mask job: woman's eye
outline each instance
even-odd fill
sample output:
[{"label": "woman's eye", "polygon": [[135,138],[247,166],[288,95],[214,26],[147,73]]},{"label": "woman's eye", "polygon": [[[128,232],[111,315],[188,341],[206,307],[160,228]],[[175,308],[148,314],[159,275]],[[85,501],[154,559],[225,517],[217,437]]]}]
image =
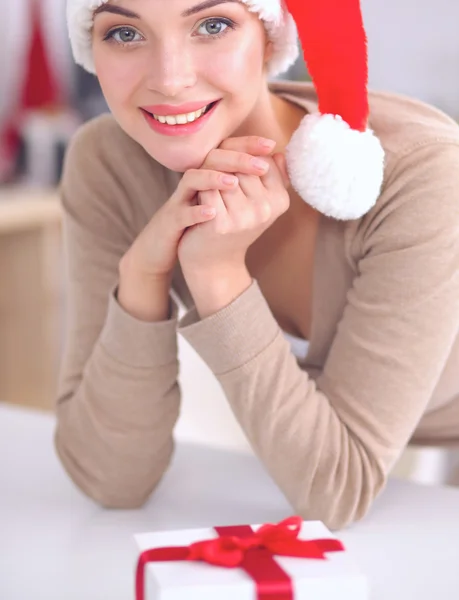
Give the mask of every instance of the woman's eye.
[{"label": "woman's eye", "polygon": [[128,27],[123,27],[112,30],[108,33],[105,39],[111,39],[120,44],[125,44],[140,41],[143,39],[139,32],[132,28]]},{"label": "woman's eye", "polygon": [[198,30],[201,35],[208,36],[213,36],[221,34],[229,27],[232,25],[226,20],[212,18],[205,21],[199,26]]}]

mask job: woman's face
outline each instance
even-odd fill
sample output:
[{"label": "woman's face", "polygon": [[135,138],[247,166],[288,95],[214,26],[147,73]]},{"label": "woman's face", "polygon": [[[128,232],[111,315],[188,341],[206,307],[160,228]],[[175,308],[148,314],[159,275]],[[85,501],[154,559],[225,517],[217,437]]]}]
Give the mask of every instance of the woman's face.
[{"label": "woman's face", "polygon": [[[244,129],[244,125],[257,110],[257,105],[266,89],[265,65],[269,57],[270,48],[263,25],[256,14],[249,12],[245,5],[235,0],[207,0],[198,4],[199,0],[113,0],[101,7],[94,17],[93,50],[96,72],[108,105],[120,126],[154,158],[166,167],[179,172],[200,166],[210,150],[218,146],[222,140]],[[215,102],[201,117],[198,110]],[[178,114],[183,116],[176,118],[170,116]]]}]

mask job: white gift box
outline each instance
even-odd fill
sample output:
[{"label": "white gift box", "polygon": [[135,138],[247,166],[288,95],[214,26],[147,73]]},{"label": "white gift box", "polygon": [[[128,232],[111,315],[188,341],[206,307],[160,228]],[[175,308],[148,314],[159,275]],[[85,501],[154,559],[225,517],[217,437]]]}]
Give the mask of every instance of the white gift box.
[{"label": "white gift box", "polygon": [[[256,583],[241,567],[229,568],[207,564],[201,561],[174,561],[170,562],[155,562],[145,565],[144,600],[257,600]],[[346,549],[342,551],[326,553],[326,560],[273,555],[273,560],[292,578],[293,600],[368,600],[369,592],[367,579]],[[193,543],[221,537],[213,528],[154,532],[134,535],[137,550],[136,563],[141,553],[148,549],[176,546],[187,546]],[[320,521],[303,521],[298,540],[337,539]],[[255,533],[261,525],[251,525]]]}]

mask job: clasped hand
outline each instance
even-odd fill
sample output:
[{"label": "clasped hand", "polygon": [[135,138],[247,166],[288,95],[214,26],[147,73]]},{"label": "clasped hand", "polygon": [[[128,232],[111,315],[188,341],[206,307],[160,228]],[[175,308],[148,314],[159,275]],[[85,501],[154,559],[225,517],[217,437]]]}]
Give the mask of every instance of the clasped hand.
[{"label": "clasped hand", "polygon": [[247,249],[289,207],[289,198],[288,189],[289,183],[284,154],[276,153],[271,156],[272,145],[262,146],[263,140],[257,137],[227,138],[220,146],[209,153],[200,169],[230,173],[234,178],[234,183],[226,189],[199,191],[194,198],[194,203],[208,206],[214,208],[214,217],[207,221],[190,226],[185,231],[178,246],[178,257],[184,273],[215,274],[223,275],[226,270],[230,271],[244,266]]}]

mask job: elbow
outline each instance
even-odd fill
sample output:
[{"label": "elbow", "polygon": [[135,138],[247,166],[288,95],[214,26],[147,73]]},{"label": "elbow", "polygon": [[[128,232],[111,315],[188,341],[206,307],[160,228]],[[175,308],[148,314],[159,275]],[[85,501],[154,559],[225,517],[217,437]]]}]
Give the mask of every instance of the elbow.
[{"label": "elbow", "polygon": [[102,508],[112,510],[134,510],[141,509],[146,504],[160,480],[160,479],[147,490],[135,491],[125,495],[121,494],[110,486],[101,486],[89,489],[89,488],[84,489],[80,486],[81,490]]},{"label": "elbow", "polygon": [[362,519],[369,513],[374,501],[384,488],[387,481],[387,475],[381,467],[375,461],[367,460],[361,460],[358,465],[349,465],[331,476],[320,478],[318,474],[308,492],[301,492],[296,501],[291,503],[297,514],[305,520],[321,520],[330,531],[339,531],[351,526]]},{"label": "elbow", "polygon": [[120,486],[120,481],[106,481],[94,486],[87,485],[86,482],[79,485],[80,490],[82,491],[98,505],[102,508],[112,510],[138,510],[145,506],[158,485],[162,478],[162,474],[154,480],[149,480],[148,485],[136,486]]},{"label": "elbow", "polygon": [[84,468],[72,452],[61,440],[57,431],[54,438],[56,453],[63,467],[73,484],[87,497],[103,508],[107,509],[130,510],[140,509],[146,504],[160,482],[170,463],[173,453],[173,444],[172,439],[167,449],[161,451],[161,461],[157,455],[154,460],[150,460],[148,464],[154,464],[154,470],[148,467],[132,469],[132,465],[124,467],[107,464],[105,469],[94,460],[90,462],[90,467]]}]

